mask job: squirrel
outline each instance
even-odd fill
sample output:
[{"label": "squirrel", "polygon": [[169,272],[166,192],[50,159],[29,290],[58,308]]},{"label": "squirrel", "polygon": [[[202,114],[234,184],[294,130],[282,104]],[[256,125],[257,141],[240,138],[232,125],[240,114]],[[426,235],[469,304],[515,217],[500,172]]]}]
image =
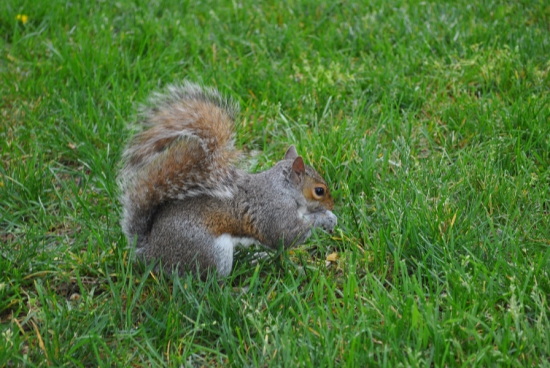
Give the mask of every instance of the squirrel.
[{"label": "squirrel", "polygon": [[248,246],[255,244],[274,249],[282,245],[285,249],[304,242],[311,234],[313,228],[321,228],[332,233],[338,219],[331,211],[335,205],[326,181],[298,155],[295,146],[290,146],[282,160],[266,171],[252,174],[236,167],[240,154],[235,147],[234,123],[239,110],[238,104],[230,99],[226,99],[216,90],[185,81],[182,85],[169,85],[164,92],[153,94],[142,108],[138,124],[145,128],[131,139],[122,156],[122,167],[118,177],[123,210],[121,225],[129,243],[136,246],[136,256],[146,262],[160,262],[162,270],[181,273],[196,270],[203,276],[207,270],[215,270],[219,276],[226,277],[231,273],[235,245]]}]

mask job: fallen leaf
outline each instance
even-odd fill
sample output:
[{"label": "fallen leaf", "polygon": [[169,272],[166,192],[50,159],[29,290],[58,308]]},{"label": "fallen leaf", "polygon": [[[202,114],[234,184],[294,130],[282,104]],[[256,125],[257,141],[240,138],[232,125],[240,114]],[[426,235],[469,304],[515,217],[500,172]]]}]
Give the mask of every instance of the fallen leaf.
[{"label": "fallen leaf", "polygon": [[334,262],[338,259],[338,255],[335,251],[334,253],[330,254],[326,257],[326,261],[330,262]]}]

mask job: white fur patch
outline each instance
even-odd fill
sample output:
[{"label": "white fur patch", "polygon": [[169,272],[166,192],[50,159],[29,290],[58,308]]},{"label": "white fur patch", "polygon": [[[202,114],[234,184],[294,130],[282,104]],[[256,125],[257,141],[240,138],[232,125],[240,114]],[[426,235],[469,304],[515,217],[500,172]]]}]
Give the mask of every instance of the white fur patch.
[{"label": "white fur patch", "polygon": [[227,276],[231,272],[233,257],[234,248],[238,245],[246,247],[250,246],[254,244],[259,244],[257,240],[252,238],[244,237],[233,237],[228,234],[223,234],[215,239],[214,246],[216,250],[218,257],[218,268],[217,270],[219,275],[223,276]]},{"label": "white fur patch", "polygon": [[306,213],[308,212],[307,207],[303,206],[301,206],[300,208],[299,206],[297,213],[298,211],[298,217],[299,219],[303,219]]}]

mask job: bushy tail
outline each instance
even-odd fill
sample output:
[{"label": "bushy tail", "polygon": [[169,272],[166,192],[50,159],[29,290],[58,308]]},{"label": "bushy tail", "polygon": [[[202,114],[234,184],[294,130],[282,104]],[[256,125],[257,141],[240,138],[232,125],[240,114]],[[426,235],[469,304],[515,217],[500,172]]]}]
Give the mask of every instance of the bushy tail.
[{"label": "bushy tail", "polygon": [[169,86],[164,93],[154,94],[143,109],[141,123],[147,129],[134,136],[123,154],[123,167],[119,175],[119,182],[122,193],[121,201],[123,206],[122,228],[131,243],[137,235],[137,248],[144,246],[145,238],[150,229],[152,216],[159,205],[170,199],[181,199],[203,194],[221,197],[231,197],[235,188],[235,178],[238,174],[234,164],[239,154],[234,145],[234,120],[239,108],[236,104],[223,98],[216,89],[202,87],[189,82],[179,86]]}]

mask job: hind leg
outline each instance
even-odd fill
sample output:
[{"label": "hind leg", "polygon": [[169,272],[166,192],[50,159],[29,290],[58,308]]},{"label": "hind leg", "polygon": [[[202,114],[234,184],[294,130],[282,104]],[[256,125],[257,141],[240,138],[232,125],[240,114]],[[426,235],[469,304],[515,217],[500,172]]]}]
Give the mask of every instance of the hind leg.
[{"label": "hind leg", "polygon": [[151,230],[147,237],[148,241],[141,252],[145,261],[159,260],[166,271],[177,271],[182,275],[186,270],[193,271],[199,270],[199,274],[205,274],[208,269],[215,269],[220,276],[227,276],[231,271],[233,256],[234,243],[229,235],[213,236],[202,223],[201,219],[196,217],[182,206],[167,206],[159,211],[155,217]]}]

